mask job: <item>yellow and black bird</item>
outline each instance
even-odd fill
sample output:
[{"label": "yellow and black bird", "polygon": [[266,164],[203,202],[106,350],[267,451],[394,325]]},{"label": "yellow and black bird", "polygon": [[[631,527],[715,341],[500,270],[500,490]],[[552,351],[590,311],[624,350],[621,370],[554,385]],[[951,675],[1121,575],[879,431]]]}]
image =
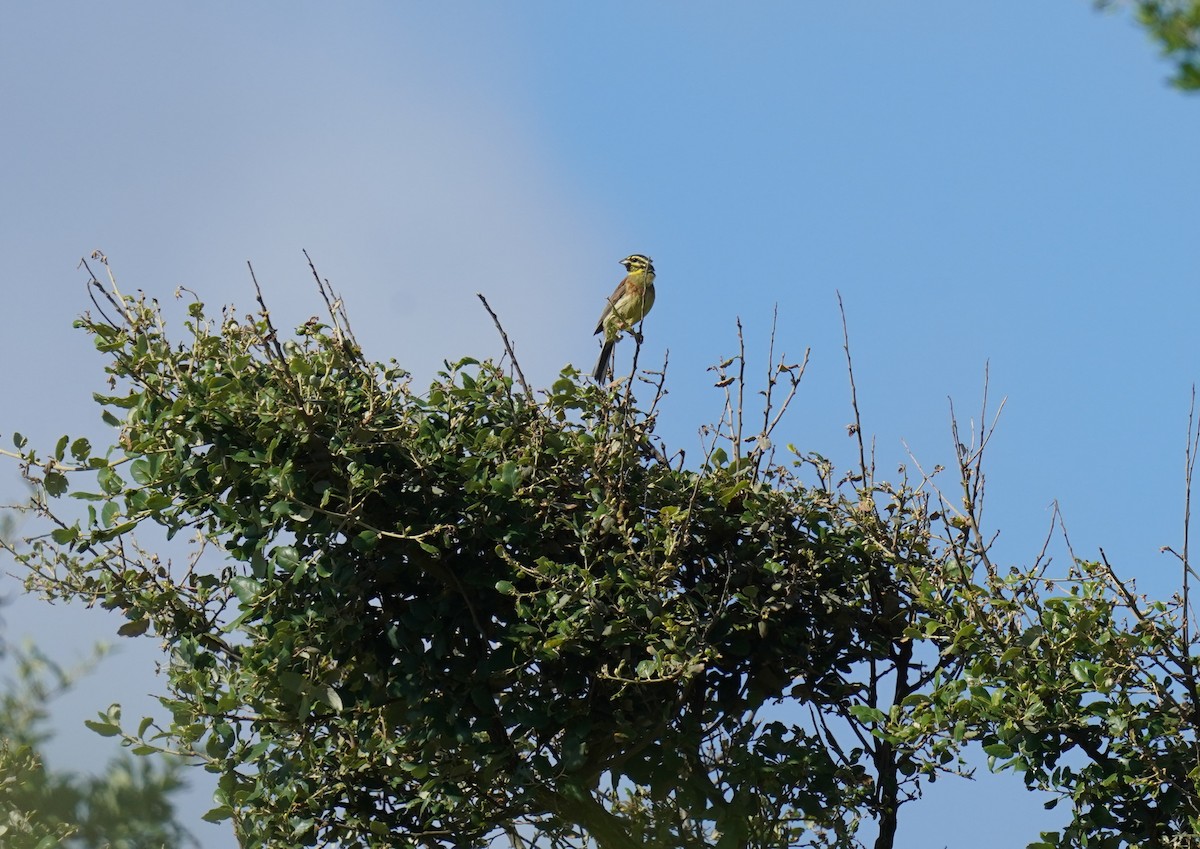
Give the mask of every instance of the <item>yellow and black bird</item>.
[{"label": "yellow and black bird", "polygon": [[598,382],[603,382],[608,371],[614,345],[622,332],[638,333],[633,327],[643,319],[653,306],[655,299],[654,279],[655,272],[651,259],[645,255],[633,254],[620,261],[628,272],[608,300],[597,324],[594,335],[604,333],[603,346],[592,377]]}]

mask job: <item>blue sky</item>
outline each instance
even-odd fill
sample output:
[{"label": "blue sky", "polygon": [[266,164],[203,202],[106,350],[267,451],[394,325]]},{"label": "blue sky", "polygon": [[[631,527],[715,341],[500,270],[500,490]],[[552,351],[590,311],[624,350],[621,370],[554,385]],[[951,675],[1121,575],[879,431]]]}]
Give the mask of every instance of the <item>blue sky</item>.
[{"label": "blue sky", "polygon": [[[697,450],[697,427],[718,415],[722,399],[705,368],[735,350],[737,315],[761,367],[772,308],[780,307],[778,347],[796,355],[812,348],[810,372],[780,438],[847,464],[853,458],[836,293],[846,302],[865,428],[876,437],[881,472],[889,475],[910,448],[926,467],[951,460],[947,397],[967,416],[976,411],[988,362],[993,403],[1008,397],[990,458],[989,513],[1002,562],[1025,562],[1037,551],[1058,498],[1078,554],[1106,553],[1145,590],[1162,596],[1173,589],[1178,570],[1158,548],[1181,540],[1183,450],[1190,388],[1199,375],[1192,325],[1200,302],[1197,220],[1200,102],[1171,90],[1153,44],[1122,15],[1097,14],[1086,0],[979,3],[542,3],[521,4],[52,2],[8,5],[0,14],[0,78],[5,126],[0,141],[0,249],[9,281],[1,314],[0,442],[16,429],[47,445],[63,433],[105,438],[90,392],[102,388],[102,362],[70,321],[87,306],[78,258],[102,248],[125,290],[143,289],[166,302],[184,284],[210,304],[251,305],[249,259],[282,327],[320,311],[301,248],[344,296],[359,338],[371,357],[396,358],[426,380],[445,358],[500,355],[501,345],[473,294],[484,291],[503,320],[530,379],[545,386],[565,363],[591,368],[594,320],[632,251],[655,257],[659,301],[645,328],[650,362],[671,351],[670,394],[660,426],[671,445]],[[900,847],[1012,847],[1058,821],[1012,777],[940,783],[902,813]],[[114,700],[137,715],[156,691],[154,641],[128,641],[57,713],[63,732],[53,763],[87,770],[109,750],[79,723]],[[107,615],[20,599],[1,611],[9,639],[30,636],[67,662],[117,626]],[[197,824],[205,849],[233,846],[223,828]],[[200,773],[185,815],[197,818],[210,791]],[[0,471],[0,495],[21,494],[13,467]]]}]

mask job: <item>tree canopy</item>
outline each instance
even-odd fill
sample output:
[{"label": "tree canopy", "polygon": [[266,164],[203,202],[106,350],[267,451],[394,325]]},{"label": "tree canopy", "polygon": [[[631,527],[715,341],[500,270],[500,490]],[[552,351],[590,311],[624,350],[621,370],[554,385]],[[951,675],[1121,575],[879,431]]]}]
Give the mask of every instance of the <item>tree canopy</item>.
[{"label": "tree canopy", "polygon": [[[1107,563],[1080,560],[1051,580],[1043,557],[1022,568],[994,565],[981,519],[987,430],[955,435],[956,468],[880,481],[855,419],[861,464],[841,474],[820,454],[775,443],[804,364],[774,362],[756,421],[742,406],[745,354],[716,367],[728,412],[708,429],[705,456],[688,462],[655,435],[665,372],[597,388],[570,368],[538,395],[496,363],[461,360],[419,392],[401,366],[365,358],[338,299],[318,277],[329,311],[284,338],[263,303],[249,316],[191,301],[178,339],[151,298],[127,295],[93,277],[98,309],[78,322],[107,359],[112,388],[96,397],[114,437],[105,450],[67,435],[45,453],[14,437],[44,528],[18,553],[38,591],[122,611],[124,636],[158,635],[167,650],[170,722],[126,728],[115,705],[91,724],[143,753],[163,749],[186,755],[220,777],[214,820],[230,820],[243,846],[484,847],[505,836],[513,847],[756,847],[894,845],[901,808],[942,775],[968,772],[968,746],[1073,806],[1070,827],[1031,846],[1151,846],[1194,831],[1200,808],[1196,779],[1196,670],[1185,595],[1163,604],[1138,598]],[[161,554],[176,536],[192,540],[186,555]]]}]

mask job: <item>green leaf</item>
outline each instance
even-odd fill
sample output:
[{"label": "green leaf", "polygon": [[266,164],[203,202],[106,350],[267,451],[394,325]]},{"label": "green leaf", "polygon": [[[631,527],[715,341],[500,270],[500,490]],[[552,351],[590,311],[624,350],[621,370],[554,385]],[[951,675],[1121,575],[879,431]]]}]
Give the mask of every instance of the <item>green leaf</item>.
[{"label": "green leaf", "polygon": [[991,757],[999,759],[1005,759],[1010,758],[1013,754],[1013,750],[1006,744],[1000,742],[983,746],[983,751]]},{"label": "green leaf", "polygon": [[146,633],[150,625],[150,620],[147,618],[142,618],[125,623],[119,628],[117,633],[121,636],[130,637],[140,636]]},{"label": "green leaf", "polygon": [[153,478],[149,461],[145,458],[138,458],[131,463],[130,470],[130,476],[135,482],[144,486],[153,483]]},{"label": "green leaf", "polygon": [[142,397],[140,393],[134,393],[127,396],[107,396],[97,393],[93,393],[93,397],[96,402],[103,405],[109,405],[125,409],[132,409],[138,404]]},{"label": "green leaf", "polygon": [[85,720],[84,725],[91,730],[100,735],[106,737],[111,737],[119,735],[121,731],[119,726],[114,725],[104,722],[99,722],[91,720]]},{"label": "green leaf", "polygon": [[115,501],[108,501],[102,507],[100,513],[100,518],[102,525],[106,528],[111,528],[115,519],[120,515],[120,505]]},{"label": "green leaf", "polygon": [[510,581],[503,580],[496,582],[495,589],[500,593],[506,595],[513,595],[516,591],[514,586]]},{"label": "green leaf", "polygon": [[236,596],[243,604],[248,605],[252,603],[257,597],[261,590],[261,584],[256,580],[247,576],[236,576],[231,579],[230,584],[231,588]]},{"label": "green leaf", "polygon": [[272,559],[277,567],[289,572],[294,571],[300,562],[300,558],[298,550],[293,546],[280,546],[274,549],[271,554]]},{"label": "green leaf", "polygon": [[221,806],[211,809],[202,815],[201,819],[207,822],[216,824],[232,818],[233,810],[228,806]]},{"label": "green leaf", "polygon": [[365,552],[370,551],[375,548],[378,543],[379,537],[379,533],[370,529],[365,529],[350,540],[355,550]]},{"label": "green leaf", "polygon": [[79,537],[80,531],[77,525],[64,528],[56,528],[51,533],[51,538],[57,543],[61,545],[66,545],[72,543]]},{"label": "green leaf", "polygon": [[1078,660],[1071,663],[1069,667],[1070,672],[1073,678],[1082,683],[1087,684],[1092,684],[1095,680],[1099,668],[1093,663]]},{"label": "green leaf", "polygon": [[340,713],[343,709],[343,703],[341,698],[336,689],[331,686],[326,686],[320,692],[321,699],[335,711]]},{"label": "green leaf", "polygon": [[43,483],[48,494],[54,497],[62,496],[68,490],[68,482],[66,476],[57,472],[48,472],[45,476]]},{"label": "green leaf", "polygon": [[742,479],[729,486],[722,489],[718,497],[719,501],[723,506],[727,506],[740,494],[750,487],[750,483],[747,479]]},{"label": "green leaf", "polygon": [[84,438],[79,438],[71,443],[70,450],[73,457],[80,462],[86,461],[90,455],[91,451],[91,445],[88,439]]},{"label": "green leaf", "polygon": [[882,723],[887,719],[887,715],[882,711],[878,709],[867,705],[860,704],[850,705],[849,711],[854,718],[864,723]]},{"label": "green leaf", "polygon": [[124,488],[124,484],[119,475],[110,467],[99,469],[97,475],[97,482],[105,493],[112,495],[118,494],[122,492]]},{"label": "green leaf", "polygon": [[71,493],[70,497],[77,499],[91,501],[101,501],[106,500],[109,496],[96,493],[92,493],[77,491]]},{"label": "green leaf", "polygon": [[520,484],[521,476],[518,465],[510,460],[502,464],[497,471],[497,475],[492,481],[492,486],[494,490],[502,492],[511,492]]},{"label": "green leaf", "polygon": [[110,528],[94,532],[93,539],[97,541],[107,541],[118,537],[136,528],[137,522],[132,520],[121,523]]}]

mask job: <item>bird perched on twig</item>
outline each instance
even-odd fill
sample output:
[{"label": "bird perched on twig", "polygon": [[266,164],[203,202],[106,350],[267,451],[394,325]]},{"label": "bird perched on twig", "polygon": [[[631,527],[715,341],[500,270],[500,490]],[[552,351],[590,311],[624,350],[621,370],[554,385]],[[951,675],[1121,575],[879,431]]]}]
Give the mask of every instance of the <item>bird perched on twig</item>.
[{"label": "bird perched on twig", "polygon": [[592,376],[598,383],[603,382],[608,371],[614,346],[622,332],[631,332],[641,343],[641,337],[633,327],[643,319],[653,306],[655,299],[654,279],[655,271],[650,258],[640,254],[633,254],[620,261],[628,272],[608,300],[597,324],[594,335],[604,332],[604,339],[600,355]]}]

